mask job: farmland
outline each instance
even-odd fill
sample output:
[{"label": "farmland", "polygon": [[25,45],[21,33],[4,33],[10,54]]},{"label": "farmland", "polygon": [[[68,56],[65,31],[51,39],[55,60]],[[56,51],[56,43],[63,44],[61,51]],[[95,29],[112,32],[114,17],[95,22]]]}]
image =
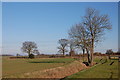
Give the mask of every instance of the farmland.
[{"label": "farmland", "polygon": [[2,71],[3,75],[1,76],[6,77],[8,77],[12,75],[16,75],[15,76],[28,72],[33,72],[34,71],[48,69],[53,68],[61,66],[63,66],[72,62],[73,61],[75,60],[71,58],[51,58],[47,59],[49,58],[39,59],[10,59],[7,57],[3,57],[3,63],[2,68],[3,66],[3,73]]},{"label": "farmland", "polygon": [[[101,64],[98,64],[90,68],[79,72],[65,78],[65,80],[77,78],[118,78],[118,60],[108,60],[106,63],[102,64],[101,65],[102,62],[99,63]],[[110,66],[111,62],[113,62],[114,61],[115,62],[111,65]]]},{"label": "farmland", "polygon": [[[98,57],[98,56],[94,58],[94,62],[98,63],[91,67],[88,66],[88,67],[83,64],[82,58],[78,59],[72,58],[43,58],[27,59],[11,59],[8,57],[3,57],[3,74],[3,78],[35,78],[64,78],[63,80],[78,78],[118,78],[118,60],[110,60],[105,57]],[[109,64],[114,61],[115,62],[111,65]],[[104,61],[107,59],[107,62]],[[87,60],[86,58],[85,61]],[[64,75],[63,73],[64,71]]]},{"label": "farmland", "polygon": [[[8,57],[3,57],[3,63],[2,68],[3,66],[3,73],[2,71],[3,75],[2,74],[3,78],[18,77],[18,78],[23,77],[40,77],[42,76],[36,74],[38,73],[46,76],[53,77],[48,75],[53,75],[53,73],[55,73],[54,76],[57,77],[55,76],[62,77],[60,78],[67,77],[64,79],[75,78],[87,78],[85,77],[90,78],[108,78],[112,75],[113,78],[118,78],[118,60],[109,60],[105,63],[103,64],[101,64],[105,61],[106,57],[102,57],[103,60],[100,61],[101,57],[97,57],[94,59],[94,63],[95,62],[99,63],[87,69],[84,68],[88,68],[83,65],[83,63],[81,66],[80,61],[82,64],[82,60],[77,60],[73,58],[43,58],[27,59],[11,59]],[[41,73],[38,71],[45,71],[43,70],[47,70],[49,71],[44,74],[45,73]],[[114,61],[113,65],[108,65],[113,61]],[[29,75],[25,76],[27,75],[24,73],[29,73]],[[54,67],[54,70],[50,71],[51,68],[52,70]],[[64,70],[64,76],[62,73]],[[50,72],[50,74],[45,74],[48,73],[49,73]],[[69,70],[72,69],[74,70]],[[76,70],[78,71],[73,71]],[[55,75],[58,74],[60,75]],[[97,74],[94,74],[95,73]],[[23,75],[24,74],[26,75]],[[35,75],[32,75],[33,74]]]}]

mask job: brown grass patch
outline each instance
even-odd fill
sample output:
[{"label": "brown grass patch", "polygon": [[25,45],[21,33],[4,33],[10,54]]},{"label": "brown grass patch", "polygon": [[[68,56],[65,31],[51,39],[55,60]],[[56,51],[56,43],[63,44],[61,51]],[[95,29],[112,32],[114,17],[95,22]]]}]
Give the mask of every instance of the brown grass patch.
[{"label": "brown grass patch", "polygon": [[[20,78],[63,78],[67,76],[71,75],[80,71],[87,68],[90,68],[88,67],[80,61],[75,61],[67,65],[60,67],[48,69],[40,71],[35,71],[30,73],[29,71],[29,73],[25,73],[21,75],[17,76]],[[14,77],[16,76],[12,76],[10,77]]]}]

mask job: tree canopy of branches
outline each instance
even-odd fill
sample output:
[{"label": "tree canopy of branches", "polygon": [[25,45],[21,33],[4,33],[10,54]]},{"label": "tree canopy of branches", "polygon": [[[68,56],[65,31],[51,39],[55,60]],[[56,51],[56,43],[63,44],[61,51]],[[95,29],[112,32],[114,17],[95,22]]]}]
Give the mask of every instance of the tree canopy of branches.
[{"label": "tree canopy of branches", "polygon": [[91,39],[90,51],[91,55],[91,63],[93,63],[93,59],[94,47],[95,42],[99,42],[100,39],[106,29],[111,29],[111,25],[109,20],[108,15],[100,15],[98,11],[96,9],[88,8],[86,12],[86,16],[84,16],[83,24],[85,25],[86,29],[86,30],[89,34]]},{"label": "tree canopy of branches", "polygon": [[30,54],[36,53],[36,50],[38,52],[36,43],[34,42],[29,41],[25,41],[24,43],[23,41],[22,47],[23,48],[21,48],[23,52],[28,53],[28,56],[30,56]]},{"label": "tree canopy of branches", "polygon": [[38,55],[41,53],[37,50],[37,49],[32,52]]},{"label": "tree canopy of branches", "polygon": [[65,52],[67,52],[67,49],[66,48],[68,44],[68,40],[66,39],[61,39],[57,42],[61,45],[58,47],[59,51],[57,51],[63,54],[63,56],[65,56]]},{"label": "tree canopy of branches", "polygon": [[[84,61],[85,48],[86,50],[87,51],[88,51],[90,41],[88,33],[85,29],[84,25],[80,23],[81,24],[77,24],[70,29],[68,33],[70,38],[72,38],[73,39],[75,43],[77,48],[81,48],[83,51],[83,59]],[[88,59],[90,63],[89,57],[89,53],[87,52],[88,54]]]},{"label": "tree canopy of branches", "polygon": [[86,11],[86,14],[83,18],[83,19],[80,24],[77,24],[70,29],[69,34],[70,37],[77,40],[78,42],[78,46],[79,44],[82,48],[83,46],[83,50],[86,49],[89,53],[90,51],[90,62],[92,65],[93,61],[93,56],[95,43],[100,41],[100,39],[103,35],[105,30],[107,30],[111,29],[112,26],[111,25],[109,20],[108,15],[104,14],[106,15],[100,15],[99,11],[96,11],[98,10],[92,8],[88,8]]}]

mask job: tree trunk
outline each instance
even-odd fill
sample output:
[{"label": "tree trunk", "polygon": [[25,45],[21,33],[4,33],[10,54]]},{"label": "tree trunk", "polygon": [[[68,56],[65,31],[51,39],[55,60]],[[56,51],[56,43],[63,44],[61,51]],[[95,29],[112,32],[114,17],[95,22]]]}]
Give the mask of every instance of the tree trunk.
[{"label": "tree trunk", "polygon": [[92,39],[92,43],[90,52],[91,54],[90,59],[91,57],[91,65],[93,65],[93,60],[94,48],[94,39]]},{"label": "tree trunk", "polygon": [[70,56],[72,56],[72,47],[70,45]]},{"label": "tree trunk", "polygon": [[31,53],[29,49],[28,54],[28,56],[29,58]]},{"label": "tree trunk", "polygon": [[84,63],[84,58],[85,50],[83,47],[83,61]]},{"label": "tree trunk", "polygon": [[88,63],[91,63],[90,58],[89,52],[87,48],[86,49],[87,53]]},{"label": "tree trunk", "polygon": [[65,52],[63,48],[63,56],[65,56]]}]

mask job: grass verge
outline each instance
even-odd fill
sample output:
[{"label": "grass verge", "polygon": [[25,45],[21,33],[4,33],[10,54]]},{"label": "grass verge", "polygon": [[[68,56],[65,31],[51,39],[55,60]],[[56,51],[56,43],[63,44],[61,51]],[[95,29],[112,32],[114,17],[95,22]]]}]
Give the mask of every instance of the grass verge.
[{"label": "grass verge", "polygon": [[[78,78],[118,78],[118,60],[108,60],[106,63],[102,64],[104,61],[100,61],[102,62],[90,68],[79,72],[65,78],[64,80],[67,80],[71,78],[71,79]],[[115,62],[111,65],[110,66],[111,62],[113,62],[114,61]]]}]

